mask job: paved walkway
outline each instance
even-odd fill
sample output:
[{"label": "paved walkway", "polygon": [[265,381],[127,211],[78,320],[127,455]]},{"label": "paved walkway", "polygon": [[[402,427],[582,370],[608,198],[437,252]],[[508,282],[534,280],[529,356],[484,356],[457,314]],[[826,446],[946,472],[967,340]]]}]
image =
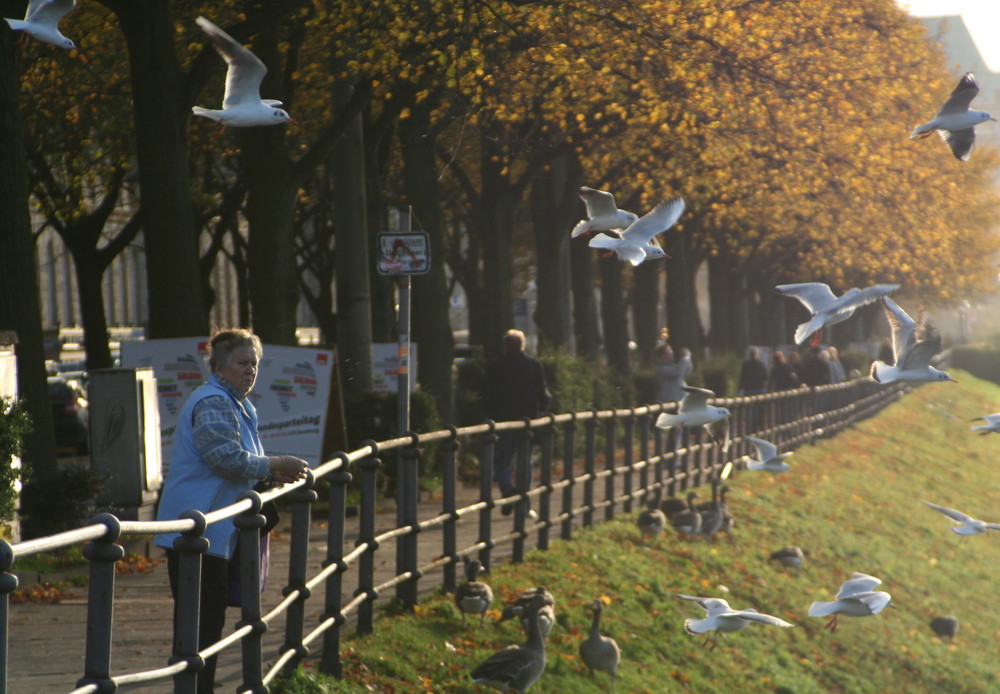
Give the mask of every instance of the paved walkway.
[{"label": "paved walkway", "polygon": [[[85,645],[87,588],[71,588],[69,598],[57,604],[24,603],[11,605],[8,691],[18,694],[70,692],[83,674]],[[149,573],[121,574],[116,578],[115,625],[112,653],[112,676],[165,666],[171,651],[172,609],[165,559]],[[262,600],[265,611],[279,602],[287,574],[288,513],[285,517],[272,541],[271,579]],[[221,653],[217,674],[218,692],[233,692],[241,682],[239,647]],[[317,574],[325,557],[326,523],[316,520],[311,534],[309,576]],[[388,543],[380,548],[376,558],[376,585],[394,575],[395,551]],[[441,554],[441,529],[419,533],[421,564]],[[471,514],[458,522],[458,548],[474,544],[478,535],[478,514]],[[321,594],[317,594],[307,603],[306,630],[317,624],[323,607]],[[377,514],[377,534],[395,527],[395,510],[390,506]],[[420,503],[419,519],[426,519],[440,513],[442,503],[438,500]],[[478,486],[459,489],[459,507],[478,501]],[[344,599],[354,594],[357,572],[353,567],[344,578]],[[512,521],[495,512],[494,537],[509,531]],[[428,574],[421,582],[422,590],[430,590],[442,583],[441,571]],[[348,519],[347,546],[353,550],[358,519]],[[128,688],[128,691],[171,692],[171,684]],[[265,664],[275,661],[281,636],[273,637],[274,647],[264,651]],[[269,635],[283,635],[284,621],[283,615],[269,626]],[[495,548],[494,558],[501,561],[510,555],[510,544]],[[229,609],[230,631],[239,617],[239,609]],[[156,547],[150,547],[150,556],[161,560],[164,554]],[[321,641],[316,641],[310,659],[317,661]],[[558,494],[553,497],[553,513],[560,505]]]}]

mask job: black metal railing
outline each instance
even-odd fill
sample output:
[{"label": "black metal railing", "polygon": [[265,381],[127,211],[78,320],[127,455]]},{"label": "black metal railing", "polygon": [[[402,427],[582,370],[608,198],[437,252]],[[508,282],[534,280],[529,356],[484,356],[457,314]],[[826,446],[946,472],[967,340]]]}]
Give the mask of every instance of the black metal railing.
[{"label": "black metal railing", "polygon": [[[101,513],[86,527],[13,545],[0,541],[0,694],[7,692],[7,644],[18,635],[9,631],[9,595],[18,585],[12,569],[20,558],[83,543],[90,568],[84,671],[71,694],[99,694],[172,679],[174,692],[194,692],[196,674],[206,657],[241,644],[242,692],[261,692],[284,669],[294,667],[320,644],[320,671],[342,677],[341,635],[350,620],[359,635],[373,632],[375,602],[391,590],[404,609],[416,605],[424,575],[441,570],[440,584],[449,591],[456,587],[456,566],[465,557],[477,556],[488,569],[496,548],[510,544],[510,560],[521,562],[530,543],[546,550],[556,529],[561,540],[572,540],[574,529],[629,512],[655,495],[672,495],[707,482],[730,462],[738,467],[749,447],[741,438],[751,432],[787,450],[834,433],[874,413],[900,396],[906,386],[880,386],[864,378],[827,386],[714,401],[730,409],[732,445],[727,455],[698,429],[676,438],[653,426],[657,414],[673,404],[550,415],[531,420],[483,424],[367,442],[352,452],[342,453],[308,473],[306,480],[261,494],[247,491],[235,505],[209,514],[192,511],[172,522],[134,522]],[[124,557],[121,536],[163,533],[182,532],[175,545],[180,557],[174,653],[164,638],[164,667],[113,675],[111,653],[114,612],[115,563]],[[243,598],[238,628],[219,642],[198,652],[198,589],[206,526],[232,517],[239,533]],[[265,611],[258,588],[261,568],[258,548],[261,504],[280,497],[292,509],[287,581],[280,601]],[[440,512],[422,520],[418,516],[421,446],[434,443],[440,458],[442,504]],[[516,452],[517,494],[504,498],[493,498],[493,460],[498,431],[519,433]],[[396,454],[396,528],[376,534],[377,475],[383,453]],[[316,480],[328,481],[326,556],[319,571],[310,577],[308,554]],[[458,507],[457,460],[464,443],[478,451],[480,479],[478,501]],[[266,627],[282,614],[286,620],[278,659],[264,667],[264,637],[275,637]],[[376,583],[376,554],[395,544],[395,573]],[[317,626],[306,629],[306,605],[322,586],[323,613]],[[417,534],[439,529],[442,545],[429,556],[420,556]],[[495,508],[513,505],[512,529],[497,536]],[[360,490],[357,516],[348,520],[347,491],[352,484]],[[462,524],[475,526],[474,541],[460,547],[457,529]],[[344,577],[352,570],[357,572],[354,595],[345,601]],[[538,485],[526,475],[536,455]],[[356,533],[354,548],[347,552],[348,527]]]}]

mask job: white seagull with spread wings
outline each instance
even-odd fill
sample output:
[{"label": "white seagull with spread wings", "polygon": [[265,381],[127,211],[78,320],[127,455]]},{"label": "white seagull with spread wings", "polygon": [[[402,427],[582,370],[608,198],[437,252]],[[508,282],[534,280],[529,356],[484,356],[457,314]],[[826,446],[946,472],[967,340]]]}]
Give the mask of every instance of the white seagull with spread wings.
[{"label": "white seagull with spread wings", "polygon": [[195,22],[211,39],[213,46],[228,64],[225,92],[222,109],[209,109],[197,106],[192,107],[192,113],[221,123],[225,126],[242,127],[273,125],[293,121],[288,113],[277,106],[283,105],[281,101],[270,99],[261,100],[259,87],[268,69],[260,59],[221,29],[204,17],[197,17]]},{"label": "white seagull with spread wings", "polygon": [[882,301],[892,334],[892,348],[894,356],[894,365],[889,365],[881,361],[872,362],[871,377],[878,383],[890,383],[896,381],[924,382],[929,381],[956,381],[949,374],[930,365],[931,360],[942,349],[942,338],[939,332],[924,319],[918,324],[888,297],[883,297]]},{"label": "white seagull with spread wings", "polygon": [[586,207],[587,217],[576,224],[571,233],[571,238],[576,238],[591,231],[596,231],[616,239],[620,239],[622,230],[627,228],[639,218],[636,214],[619,209],[616,204],[613,194],[587,187],[581,187],[578,192]]},{"label": "white seagull with spread wings", "polygon": [[779,618],[759,612],[753,608],[738,610],[731,608],[727,601],[719,598],[698,597],[677,593],[678,598],[695,602],[706,612],[706,619],[685,619],[684,626],[686,633],[694,635],[706,633],[712,631],[729,633],[739,631],[753,623],[783,627],[791,627],[796,626]]},{"label": "white seagull with spread wings", "polygon": [[21,31],[40,41],[51,44],[64,49],[76,49],[74,42],[60,33],[58,26],[63,17],[73,10],[76,4],[75,0],[30,0],[23,20],[5,18],[12,31]]},{"label": "white seagull with spread wings", "polygon": [[609,252],[615,252],[620,259],[629,261],[635,267],[648,258],[663,257],[667,255],[662,248],[653,242],[655,236],[667,230],[677,222],[686,207],[682,198],[678,197],[672,200],[659,203],[654,209],[631,224],[621,234],[621,238],[615,238],[602,234],[594,236],[589,243],[591,247],[604,249]]},{"label": "white seagull with spread wings", "polygon": [[983,534],[992,530],[1000,530],[1000,524],[987,522],[975,519],[959,511],[949,508],[937,505],[926,501],[922,501],[928,506],[940,512],[959,524],[948,528],[953,532],[961,536]]},{"label": "white seagull with spread wings", "polygon": [[957,159],[965,162],[970,158],[975,142],[975,125],[988,121],[997,121],[988,112],[969,109],[971,102],[980,92],[979,83],[971,72],[964,75],[945,103],[931,121],[917,126],[911,134],[910,139],[924,139],[937,130],[948,145]]},{"label": "white seagull with spread wings", "polygon": [[795,333],[795,342],[800,345],[806,342],[810,336],[828,326],[842,322],[850,318],[857,308],[875,301],[899,288],[899,284],[886,284],[874,285],[863,289],[851,288],[838,298],[826,283],[811,282],[809,283],[786,284],[776,286],[775,291],[781,295],[793,297],[799,300],[811,314],[810,320],[798,326]]},{"label": "white seagull with spread wings", "polygon": [[891,595],[883,591],[872,590],[881,584],[881,579],[855,571],[850,578],[843,583],[833,602],[813,602],[809,608],[808,616],[815,617],[833,616],[824,627],[834,632],[838,625],[838,616],[842,614],[846,616],[858,617],[875,615],[891,604]]}]

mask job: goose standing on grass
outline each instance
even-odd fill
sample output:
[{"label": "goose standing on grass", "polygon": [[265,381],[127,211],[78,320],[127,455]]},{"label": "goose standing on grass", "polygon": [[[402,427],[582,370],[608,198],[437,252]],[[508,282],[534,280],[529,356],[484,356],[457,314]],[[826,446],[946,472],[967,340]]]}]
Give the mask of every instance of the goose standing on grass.
[{"label": "goose standing on grass", "polygon": [[621,231],[627,228],[639,218],[636,214],[619,209],[612,193],[583,186],[579,190],[579,195],[586,207],[587,218],[577,223],[571,233],[571,238],[576,238],[589,232],[593,231],[604,234],[614,239],[621,239]]},{"label": "goose standing on grass", "polygon": [[888,297],[883,297],[882,302],[891,331],[894,362],[892,366],[877,360],[872,363],[870,373],[873,380],[882,384],[898,381],[918,382],[937,381],[956,381],[947,372],[939,370],[930,365],[931,359],[942,350],[942,338],[939,332],[924,319],[918,324]]},{"label": "goose standing on grass", "polygon": [[462,615],[463,624],[465,624],[467,614],[478,614],[480,618],[480,625],[483,626],[486,613],[493,599],[493,592],[489,585],[478,580],[478,576],[483,567],[478,558],[467,562],[466,569],[467,581],[456,588],[455,597],[455,602]]},{"label": "goose standing on grass", "polygon": [[792,455],[792,452],[777,454],[777,447],[772,443],[765,440],[746,435],[742,437],[756,449],[757,459],[749,458],[747,465],[748,470],[778,473],[790,470],[790,466],[783,460]]},{"label": "goose standing on grass", "polygon": [[716,479],[712,479],[712,497],[711,501],[697,508],[701,516],[701,522],[698,534],[710,542],[714,542],[714,536],[722,527],[724,516],[719,497],[719,490],[721,483]]},{"label": "goose standing on grass", "polygon": [[959,511],[949,508],[937,505],[926,501],[922,501],[928,506],[940,512],[954,521],[959,524],[948,527],[951,531],[959,535],[963,536],[983,534],[993,530],[1000,530],[1000,524],[981,521],[971,517]]},{"label": "goose standing on grass", "polygon": [[722,524],[719,531],[725,534],[732,545],[735,541],[733,532],[734,524],[734,518],[729,509],[727,501],[727,496],[730,491],[729,485],[722,485],[719,492],[720,504],[723,516]]},{"label": "goose standing on grass", "polygon": [[1000,433],[1000,413],[990,414],[975,418],[969,421],[985,421],[986,424],[974,426],[970,428],[973,431],[979,431],[981,435],[987,435],[992,432]]},{"label": "goose standing on grass", "polygon": [[228,65],[222,109],[209,109],[197,106],[192,107],[193,114],[219,122],[224,126],[243,127],[275,125],[292,121],[288,113],[280,108],[282,101],[270,99],[263,100],[260,96],[260,85],[267,71],[266,66],[259,58],[224,31],[204,17],[197,17],[195,22],[210,38],[213,46]]},{"label": "goose standing on grass", "polygon": [[959,627],[959,623],[957,617],[948,615],[934,617],[929,624],[932,629],[938,637],[952,641],[957,634]]},{"label": "goose standing on grass", "polygon": [[687,510],[676,513],[670,518],[670,522],[675,531],[684,538],[692,539],[699,533],[701,525],[701,513],[697,510],[694,500],[699,495],[694,491],[690,491],[687,496]]},{"label": "goose standing on grass", "polygon": [[673,496],[669,496],[660,503],[660,509],[666,516],[668,520],[678,513],[687,510],[688,506],[687,501]]},{"label": "goose standing on grass", "polygon": [[874,285],[863,289],[851,288],[838,298],[827,284],[818,282],[777,285],[774,289],[779,294],[798,299],[811,314],[810,320],[797,326],[794,338],[796,344],[802,345],[814,334],[821,331],[825,326],[831,326],[849,319],[859,307],[874,302],[899,288],[899,284],[886,284]]},{"label": "goose standing on grass", "polygon": [[648,503],[647,508],[640,512],[636,519],[636,523],[643,540],[655,538],[661,534],[665,528],[667,523],[667,515],[659,508],[659,504],[655,499]]},{"label": "goose standing on grass", "polygon": [[975,142],[975,126],[986,121],[996,121],[989,113],[970,109],[971,101],[980,93],[979,83],[970,71],[964,75],[945,103],[931,121],[917,126],[911,134],[910,139],[924,139],[937,130],[950,148],[954,156],[961,161],[966,161],[970,158]]},{"label": "goose standing on grass", "polygon": [[719,632],[728,633],[740,631],[754,622],[767,625],[785,627],[791,627],[795,625],[776,617],[761,613],[752,608],[744,610],[734,610],[724,599],[691,596],[677,593],[678,598],[696,602],[706,613],[706,619],[685,619],[684,626],[686,633],[693,635],[714,632],[711,640],[713,650],[717,645],[717,636]]},{"label": "goose standing on grass", "polygon": [[544,587],[538,587],[525,610],[528,623],[528,638],[524,644],[509,646],[495,653],[477,666],[471,673],[474,683],[488,685],[500,691],[522,694],[539,680],[545,669],[545,639],[540,628],[539,611],[548,604]]},{"label": "goose standing on grass", "polygon": [[839,615],[855,617],[873,616],[879,613],[887,606],[891,606],[891,595],[883,591],[872,590],[881,584],[881,579],[855,571],[849,580],[843,583],[833,601],[829,602],[813,602],[808,609],[809,617],[819,617],[832,616],[825,626],[833,632],[837,629]]},{"label": "goose standing on grass", "polygon": [[589,635],[579,646],[580,657],[588,668],[592,677],[595,677],[594,671],[608,672],[611,677],[611,692],[615,691],[616,674],[620,661],[620,648],[614,639],[600,634],[600,621],[604,603],[599,599],[594,599],[591,605],[593,616]]},{"label": "goose standing on grass", "polygon": [[801,572],[801,569],[804,562],[804,552],[797,546],[793,545],[789,545],[773,552],[769,557],[769,561],[776,561],[785,567],[794,568],[797,574]]},{"label": "goose standing on grass", "polygon": [[528,609],[537,593],[541,592],[544,599],[538,615],[543,636],[547,637],[555,622],[554,607],[555,603],[554,596],[543,586],[523,591],[513,602],[506,605],[501,612],[501,616],[498,622],[502,622],[515,617],[519,618],[522,626],[527,633],[528,627]]}]

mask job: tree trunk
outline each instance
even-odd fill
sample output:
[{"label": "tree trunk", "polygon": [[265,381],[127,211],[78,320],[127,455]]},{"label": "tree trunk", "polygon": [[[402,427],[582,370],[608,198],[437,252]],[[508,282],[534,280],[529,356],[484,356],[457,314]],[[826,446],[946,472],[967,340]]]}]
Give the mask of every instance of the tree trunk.
[{"label": "tree trunk", "polygon": [[655,346],[661,335],[662,322],[659,318],[660,299],[659,295],[660,285],[659,278],[665,262],[669,264],[670,260],[648,260],[636,267],[633,273],[633,286],[631,294],[631,307],[635,340],[640,363],[647,365],[653,363]]},{"label": "tree trunk", "polygon": [[208,331],[207,312],[199,279],[198,247],[188,175],[186,128],[189,119],[182,91],[182,78],[176,58],[173,24],[169,3],[161,0],[103,0],[119,19],[129,52],[142,208],[144,215],[143,233],[145,242],[149,313],[148,338],[207,335]]},{"label": "tree trunk", "polygon": [[26,453],[24,460],[28,473],[38,481],[52,476],[56,470],[56,456],[53,425],[44,362],[44,353],[35,252],[28,206],[27,175],[19,115],[17,73],[10,31],[0,31],[0,172],[0,208],[3,212],[0,216],[0,331],[13,331],[17,334],[16,358],[19,394],[25,403],[33,425],[26,438]]},{"label": "tree trunk", "polygon": [[484,310],[481,316],[484,335],[484,350],[487,357],[492,358],[499,356],[501,349],[501,336],[505,331],[514,327],[512,283],[512,257],[511,242],[514,208],[516,201],[512,200],[507,174],[502,171],[504,157],[497,142],[488,137],[482,136],[481,173],[482,177],[481,204],[482,214],[478,220],[480,227],[477,231],[482,235],[482,285]]},{"label": "tree trunk", "polygon": [[74,255],[82,326],[84,330],[84,344],[87,356],[87,369],[108,368],[114,366],[108,339],[107,320],[102,291],[102,279],[105,268],[97,259]]},{"label": "tree trunk", "polygon": [[687,347],[695,354],[700,354],[703,347],[703,330],[697,304],[695,277],[700,256],[689,248],[689,238],[687,234],[673,233],[667,232],[666,237],[666,251],[672,257],[667,261],[666,278],[666,322],[670,344],[676,349]]},{"label": "tree trunk", "polygon": [[530,206],[537,260],[536,271],[537,302],[534,319],[539,331],[539,343],[546,348],[557,349],[570,348],[573,340],[570,247],[569,230],[576,218],[580,204],[577,191],[582,181],[582,170],[577,159],[571,155],[561,155],[534,178],[531,189]]},{"label": "tree trunk", "polygon": [[573,321],[577,355],[585,359],[592,360],[598,359],[600,355],[600,340],[597,313],[597,307],[595,287],[594,252],[585,242],[570,243],[571,280],[573,307]]},{"label": "tree trunk", "polygon": [[[383,196],[383,183],[393,148],[393,127],[374,123],[369,110],[365,114],[363,122],[365,153],[365,170],[367,217],[370,253],[374,255],[377,251],[377,233],[388,230],[385,222],[386,211]],[[372,341],[377,342],[389,342],[395,340],[396,329],[394,283],[391,278],[375,274],[370,274],[370,301]],[[431,262],[443,262],[443,258],[436,258]]]},{"label": "tree trunk", "polygon": [[601,280],[601,314],[604,337],[604,345],[609,366],[622,378],[627,378],[630,372],[629,359],[627,312],[624,289],[623,263],[616,256],[603,258],[598,262]]},{"label": "tree trunk", "polygon": [[[373,261],[370,257],[365,187],[365,163],[363,117],[359,113],[334,144],[327,161],[333,188],[333,209],[336,215],[335,242],[337,320],[337,346],[345,399],[349,402],[357,401],[365,391],[370,390],[372,382],[371,348],[372,342],[370,276]],[[354,88],[347,81],[339,81],[333,88],[331,96],[334,112],[340,112],[350,100]]]},{"label": "tree trunk", "polygon": [[435,397],[439,411],[449,423],[454,420],[451,404],[452,365],[454,354],[454,343],[449,314],[449,292],[445,270],[444,223],[441,208],[441,194],[436,163],[436,133],[431,128],[428,100],[411,107],[411,116],[400,123],[400,136],[404,169],[403,173],[406,192],[411,205],[415,223],[413,227],[427,232],[430,243],[431,261],[428,274],[412,278],[413,315],[420,319],[412,321],[412,336],[418,347],[418,376],[422,387]]}]

